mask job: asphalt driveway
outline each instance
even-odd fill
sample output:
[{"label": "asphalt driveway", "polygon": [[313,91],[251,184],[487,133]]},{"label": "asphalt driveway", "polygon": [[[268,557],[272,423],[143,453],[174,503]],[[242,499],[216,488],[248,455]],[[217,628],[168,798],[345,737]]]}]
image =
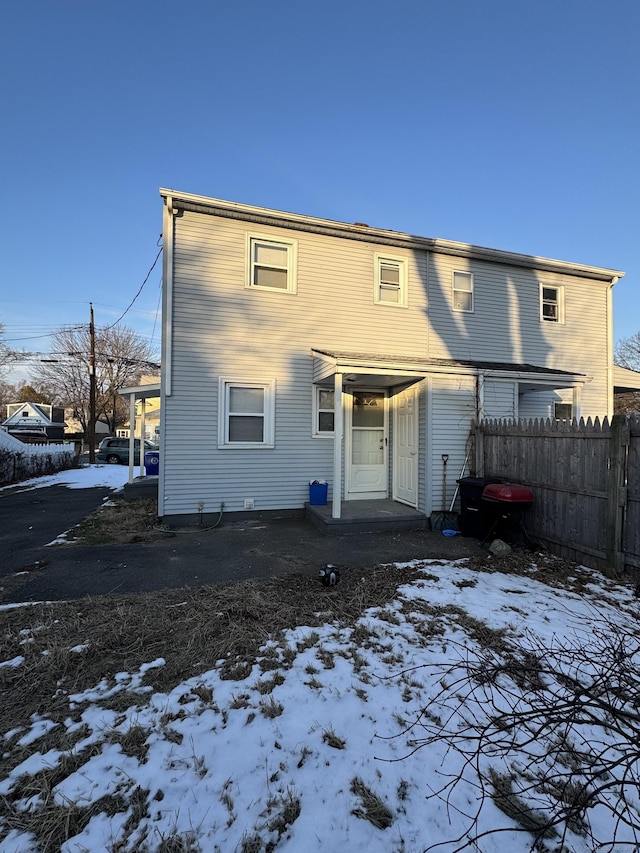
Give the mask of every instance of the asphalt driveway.
[{"label": "asphalt driveway", "polygon": [[114,492],[106,486],[75,490],[57,485],[27,491],[5,490],[0,494],[0,599],[3,603],[74,599],[106,594],[150,591],[165,588],[195,587],[237,580],[295,573],[316,576],[321,566],[330,561],[348,571],[363,571],[381,563],[440,557],[448,560],[483,553],[475,540],[458,537],[449,539],[428,530],[326,536],[304,519],[269,522],[225,522],[213,530],[176,531],[154,541],[120,545],[50,545],[60,534],[79,523]]}]

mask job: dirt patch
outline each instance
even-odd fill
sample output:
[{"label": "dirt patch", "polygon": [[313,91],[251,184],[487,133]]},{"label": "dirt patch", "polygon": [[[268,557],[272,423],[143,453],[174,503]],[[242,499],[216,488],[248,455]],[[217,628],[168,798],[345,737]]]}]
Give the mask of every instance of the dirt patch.
[{"label": "dirt patch", "polygon": [[90,515],[81,523],[66,533],[66,541],[70,544],[79,543],[87,545],[118,544],[127,544],[152,541],[171,534],[162,528],[157,516],[157,501],[153,498],[130,501],[123,498],[114,498]]}]

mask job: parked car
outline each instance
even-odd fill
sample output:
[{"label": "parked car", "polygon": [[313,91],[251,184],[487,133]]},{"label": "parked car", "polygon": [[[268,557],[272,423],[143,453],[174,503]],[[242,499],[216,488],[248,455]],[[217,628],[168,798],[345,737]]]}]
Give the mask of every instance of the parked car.
[{"label": "parked car", "polygon": [[[96,461],[105,462],[111,464],[129,464],[129,439],[109,437],[102,440],[99,446],[98,452],[96,456]],[[140,439],[135,439],[134,454],[134,465],[140,465]],[[146,440],[144,441],[144,453],[158,450],[158,446]]]}]

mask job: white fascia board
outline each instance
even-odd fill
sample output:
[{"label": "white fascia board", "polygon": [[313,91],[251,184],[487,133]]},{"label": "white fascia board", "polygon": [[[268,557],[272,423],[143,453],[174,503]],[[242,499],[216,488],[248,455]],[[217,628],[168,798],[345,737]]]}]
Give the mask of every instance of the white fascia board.
[{"label": "white fascia board", "polygon": [[123,396],[128,395],[134,395],[136,399],[144,399],[160,397],[160,383],[154,383],[145,385],[128,387],[119,389],[119,394]]},{"label": "white fascia board", "polygon": [[321,378],[328,378],[334,371],[346,375],[353,373],[359,376],[374,375],[394,376],[406,378],[421,378],[431,375],[462,375],[473,376],[480,375],[486,378],[524,382],[541,386],[558,388],[565,387],[575,387],[591,380],[587,375],[560,373],[559,374],[497,369],[488,369],[471,365],[449,365],[427,364],[418,361],[414,364],[387,362],[382,362],[365,358],[349,357],[334,357],[314,352],[314,356],[327,362],[331,367],[331,373],[327,373]]},{"label": "white fascia board", "polygon": [[218,211],[232,217],[244,218],[257,217],[271,220],[274,226],[313,231],[354,239],[413,249],[419,249],[449,255],[544,271],[554,272],[601,281],[611,285],[624,275],[624,271],[523,254],[438,238],[430,238],[353,223],[346,223],[239,203],[161,188],[159,193],[165,200],[170,199],[174,208],[180,208],[181,203],[209,209],[212,214]]}]

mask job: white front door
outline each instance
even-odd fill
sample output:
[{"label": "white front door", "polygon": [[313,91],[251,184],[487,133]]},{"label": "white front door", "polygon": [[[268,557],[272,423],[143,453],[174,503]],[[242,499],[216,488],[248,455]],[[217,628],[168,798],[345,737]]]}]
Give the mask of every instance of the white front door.
[{"label": "white front door", "polygon": [[394,451],[394,478],[393,495],[394,499],[412,506],[416,508],[418,500],[418,397],[416,386],[412,386],[397,394],[393,399],[394,405],[394,431],[393,435]]},{"label": "white front door", "polygon": [[387,421],[386,396],[384,391],[353,390],[350,395],[352,404],[348,411],[347,474],[347,499],[374,499],[387,497]]}]

